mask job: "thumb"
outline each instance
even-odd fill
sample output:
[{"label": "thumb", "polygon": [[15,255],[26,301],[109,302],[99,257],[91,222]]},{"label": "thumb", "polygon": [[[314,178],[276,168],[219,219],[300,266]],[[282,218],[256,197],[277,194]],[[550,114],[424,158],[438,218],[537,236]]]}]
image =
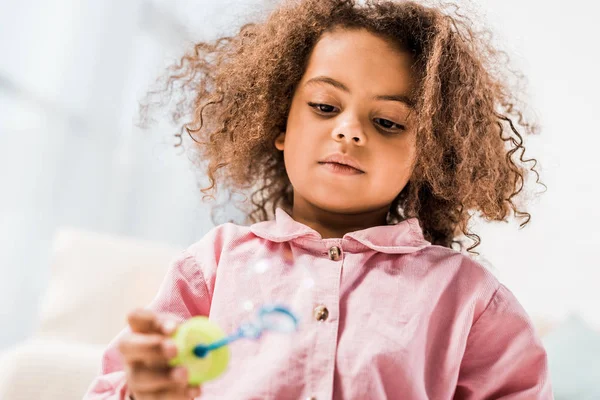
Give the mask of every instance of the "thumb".
[{"label": "thumb", "polygon": [[132,311],[128,316],[128,322],[133,332],[140,333],[155,333],[170,336],[176,329],[180,322],[181,318],[175,315],[167,314],[160,314],[148,309],[139,308]]},{"label": "thumb", "polygon": [[161,328],[156,315],[153,311],[146,309],[139,308],[134,310],[128,314],[127,319],[129,325],[132,331],[138,333],[161,333]]},{"label": "thumb", "polygon": [[160,333],[161,333],[167,336],[171,336],[183,320],[184,319],[176,315],[168,314],[160,314],[156,317]]}]

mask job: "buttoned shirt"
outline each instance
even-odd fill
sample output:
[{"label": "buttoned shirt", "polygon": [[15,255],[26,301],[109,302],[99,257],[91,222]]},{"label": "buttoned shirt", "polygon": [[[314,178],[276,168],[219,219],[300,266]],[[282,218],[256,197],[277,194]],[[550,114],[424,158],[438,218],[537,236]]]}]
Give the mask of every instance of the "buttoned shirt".
[{"label": "buttoned shirt", "polygon": [[[257,340],[240,340],[229,345],[230,359],[227,369],[220,377],[203,385],[201,399],[552,399],[546,353],[528,315],[511,292],[485,268],[468,255],[426,242],[417,218],[406,219],[395,225],[378,226],[345,234],[342,238],[322,238],[318,232],[294,219],[281,209],[277,209],[275,219],[246,226],[229,223],[217,226],[173,261],[155,299],[147,306],[155,312],[172,314],[182,321],[197,315],[207,316],[226,332],[234,332],[261,304],[288,304],[299,316],[299,330],[291,334],[267,333]],[[123,399],[127,390],[123,363],[117,348],[118,340],[129,330],[125,327],[108,346],[103,357],[101,373],[91,384],[85,399]]]}]

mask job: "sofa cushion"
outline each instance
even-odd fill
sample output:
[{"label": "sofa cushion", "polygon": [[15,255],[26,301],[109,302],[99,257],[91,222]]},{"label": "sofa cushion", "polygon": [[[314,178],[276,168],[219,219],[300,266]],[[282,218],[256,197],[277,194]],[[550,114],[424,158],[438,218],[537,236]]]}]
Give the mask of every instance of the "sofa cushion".
[{"label": "sofa cushion", "polygon": [[165,244],[67,228],[59,230],[55,236],[51,266],[51,275],[48,288],[42,299],[39,328],[36,336],[84,343],[105,345],[125,326],[127,313],[134,308],[146,306],[155,295],[163,279],[169,265],[182,250]]},{"label": "sofa cushion", "polygon": [[95,376],[99,373],[104,346],[63,342],[43,339],[30,339],[0,354],[0,399],[72,400],[81,399]]}]

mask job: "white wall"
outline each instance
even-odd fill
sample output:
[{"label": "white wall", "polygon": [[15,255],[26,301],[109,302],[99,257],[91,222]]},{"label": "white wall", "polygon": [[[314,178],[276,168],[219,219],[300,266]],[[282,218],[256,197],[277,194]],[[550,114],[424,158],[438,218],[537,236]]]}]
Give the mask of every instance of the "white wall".
[{"label": "white wall", "polygon": [[[239,25],[244,21],[235,18],[255,9],[259,1],[158,0],[100,1],[58,0],[50,1],[30,0],[0,4],[0,271],[0,348],[16,342],[33,331],[40,294],[47,284],[49,244],[56,226],[69,225],[186,245],[199,238],[211,225],[206,206],[200,202],[190,165],[170,147],[168,131],[158,129],[146,134],[131,128],[137,100],[149,83],[188,40],[230,33],[232,24]],[[591,323],[600,328],[600,315],[594,305],[600,304],[600,291],[596,289],[599,263],[594,253],[600,217],[595,201],[599,196],[596,155],[599,142],[600,87],[596,72],[600,66],[597,43],[600,31],[594,19],[599,7],[592,2],[581,0],[568,2],[523,0],[483,1],[478,3],[497,35],[529,78],[530,101],[543,127],[541,136],[529,140],[530,154],[542,160],[543,178],[549,189],[531,209],[533,222],[521,232],[515,224],[478,227],[483,238],[482,253],[494,266],[498,276],[514,291],[530,313],[558,319],[573,311],[580,313]]]},{"label": "white wall", "polygon": [[571,312],[580,313],[593,327],[600,328],[600,292],[598,283],[600,276],[600,258],[596,252],[600,241],[599,179],[600,117],[600,80],[597,75],[600,68],[600,29],[596,20],[600,8],[597,3],[584,0],[574,0],[567,3],[556,1],[479,0],[482,8],[487,11],[487,19],[521,70],[528,76],[530,100],[543,129],[540,135],[529,139],[528,151],[542,162],[542,178],[549,190],[530,208],[533,216],[531,224],[522,231],[515,229],[515,225],[484,226],[479,229],[484,236],[483,253],[498,270],[498,275],[512,289],[529,312],[555,319],[561,319]]},{"label": "white wall", "polygon": [[[193,169],[185,157],[172,147],[171,128],[163,124],[148,132],[141,132],[132,126],[139,100],[149,85],[192,38],[204,38],[217,35],[219,29],[241,23],[232,19],[260,2],[245,1],[232,12],[230,1],[173,2],[142,0],[118,1],[30,0],[19,2],[0,2],[0,223],[0,327],[0,349],[21,340],[34,330],[40,295],[47,285],[50,243],[56,227],[66,225],[163,241],[183,246],[195,241],[212,226],[207,206],[201,202]],[[187,27],[189,15],[194,16],[195,26]]]}]

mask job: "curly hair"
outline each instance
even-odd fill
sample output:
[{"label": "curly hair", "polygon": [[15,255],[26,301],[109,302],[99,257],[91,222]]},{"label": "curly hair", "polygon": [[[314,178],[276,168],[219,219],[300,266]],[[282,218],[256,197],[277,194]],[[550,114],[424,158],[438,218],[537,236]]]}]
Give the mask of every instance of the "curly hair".
[{"label": "curly hair", "polygon": [[282,153],[274,147],[274,140],[285,128],[293,94],[304,73],[311,51],[321,35],[336,28],[363,29],[391,41],[412,54],[414,71],[417,76],[417,152],[414,170],[410,180],[391,205],[388,216],[389,224],[411,217],[418,218],[426,239],[439,246],[466,248],[463,240],[467,237],[475,243],[468,248],[469,252],[480,244],[480,237],[469,230],[468,223],[476,212],[486,220],[505,221],[514,213],[524,227],[531,218],[518,201],[528,173],[535,173],[536,183],[541,184],[534,159],[525,159],[522,133],[536,133],[537,125],[527,121],[517,104],[519,92],[509,84],[510,78],[524,78],[507,67],[508,55],[493,46],[489,30],[475,28],[472,21],[459,13],[455,4],[446,5],[428,6],[413,1],[289,0],[283,2],[262,21],[244,24],[236,35],[194,44],[193,48],[170,67],[161,91],[172,95],[176,86],[182,93],[172,113],[173,120],[180,128],[176,135],[181,146],[186,133],[193,141],[194,153],[208,179],[208,186],[201,188],[206,197],[214,198],[217,187],[245,195],[247,199],[236,206],[246,214],[248,223],[270,219],[278,206],[290,212],[293,203],[292,188],[284,166]]}]

